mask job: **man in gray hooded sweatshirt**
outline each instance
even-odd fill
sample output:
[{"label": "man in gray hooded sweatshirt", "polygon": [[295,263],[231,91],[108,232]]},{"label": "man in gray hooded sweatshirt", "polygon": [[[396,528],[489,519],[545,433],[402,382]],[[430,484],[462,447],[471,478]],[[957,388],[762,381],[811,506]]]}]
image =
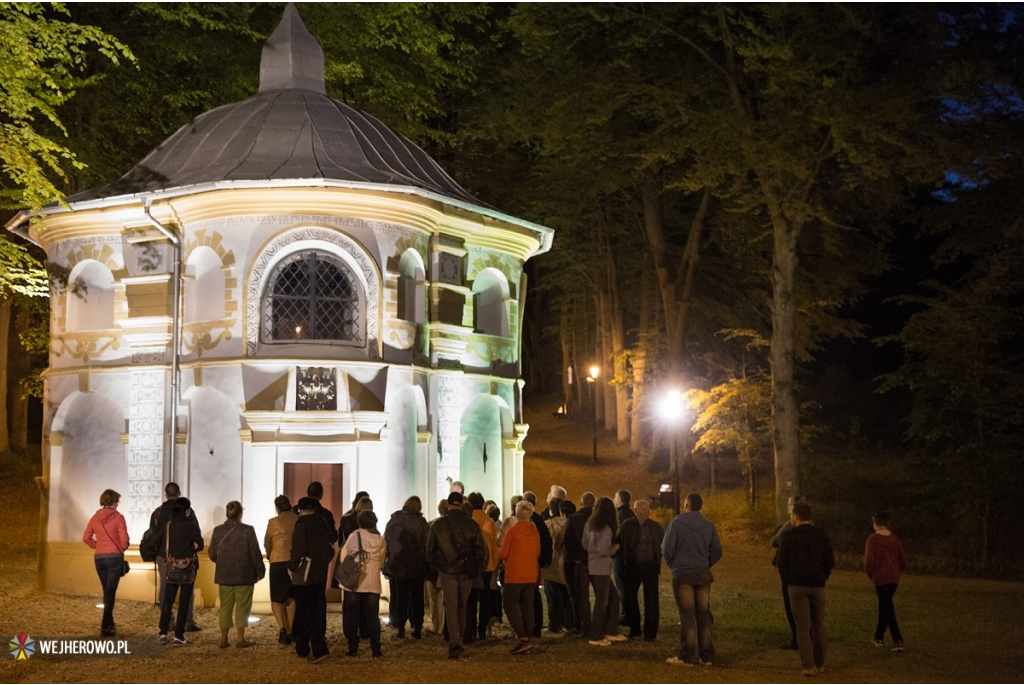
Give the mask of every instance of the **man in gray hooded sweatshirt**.
[{"label": "man in gray hooded sweatshirt", "polygon": [[714,579],[710,569],[722,557],[722,547],[716,527],[700,513],[702,499],[699,494],[691,493],[685,499],[683,511],[670,522],[662,543],[663,556],[672,573],[672,585],[680,616],[680,648],[677,656],[666,659],[669,664],[690,666],[698,664],[711,667],[714,655],[711,632],[712,617],[709,607],[710,586]]}]

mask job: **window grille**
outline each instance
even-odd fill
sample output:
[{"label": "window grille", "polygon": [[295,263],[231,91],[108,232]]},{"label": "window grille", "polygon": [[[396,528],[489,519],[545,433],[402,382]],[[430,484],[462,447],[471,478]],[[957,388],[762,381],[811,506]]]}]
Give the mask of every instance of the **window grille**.
[{"label": "window grille", "polygon": [[358,280],[348,266],[332,255],[318,252],[303,252],[287,257],[274,269],[263,305],[263,338],[266,342],[334,341],[362,344],[364,335],[363,316],[363,299]]}]

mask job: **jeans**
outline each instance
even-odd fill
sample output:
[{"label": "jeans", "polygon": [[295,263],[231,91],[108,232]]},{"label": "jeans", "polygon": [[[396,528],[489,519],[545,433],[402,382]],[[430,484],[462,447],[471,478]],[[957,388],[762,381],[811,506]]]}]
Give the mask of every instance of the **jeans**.
[{"label": "jeans", "polygon": [[524,584],[507,584],[503,586],[503,598],[505,613],[508,618],[509,624],[519,639],[527,639],[531,636],[535,624],[534,605],[534,598],[537,593],[537,587],[535,583],[528,583]]},{"label": "jeans", "polygon": [[591,628],[590,579],[587,562],[567,562],[566,567],[566,577],[570,592],[570,598],[573,606],[574,622],[573,628],[585,636],[590,634]]},{"label": "jeans", "polygon": [[456,645],[460,647],[464,645],[463,639],[467,620],[466,616],[467,602],[472,586],[472,581],[465,574],[452,575],[441,572],[438,577],[443,594],[446,621],[447,621],[450,647]]},{"label": "jeans", "polygon": [[875,640],[883,640],[887,628],[895,644],[902,642],[902,636],[897,622],[893,600],[898,584],[893,582],[892,584],[879,585],[875,587],[878,600],[878,619],[875,632]]},{"label": "jeans", "polygon": [[590,580],[593,586],[595,599],[591,621],[590,640],[595,641],[603,640],[605,635],[613,635],[618,634],[620,605],[619,597],[611,578],[607,575],[591,575]]},{"label": "jeans", "polygon": [[[623,601],[627,622],[630,628],[630,635],[637,636],[642,635],[649,640],[654,640],[657,635],[660,617],[658,588],[660,571],[660,562],[656,565],[649,565],[645,567],[631,567],[626,571],[624,581],[626,593]],[[644,606],[644,616],[643,627],[641,632],[641,616],[638,595],[641,585],[643,586]]]},{"label": "jeans", "polygon": [[574,625],[574,620],[572,604],[569,595],[568,587],[564,584],[544,579],[544,591],[548,601],[548,608],[549,620],[548,627],[550,631],[557,633],[564,628],[572,629]]},{"label": "jeans", "polygon": [[432,631],[436,634],[442,634],[444,623],[444,601],[443,594],[436,580],[434,581],[427,579],[424,583],[425,606],[429,606],[431,619]]},{"label": "jeans", "polygon": [[698,660],[708,663],[713,662],[714,650],[712,639],[712,619],[709,605],[710,587],[714,576],[709,572],[688,574],[673,578],[672,586],[680,617],[680,647],[677,658],[695,664]]},{"label": "jeans", "polygon": [[293,628],[293,638],[296,654],[301,657],[313,656],[319,657],[329,653],[325,638],[326,630],[326,608],[325,583],[319,582],[310,585],[300,586],[292,586],[293,594],[296,604],[295,618]]},{"label": "jeans", "polygon": [[421,630],[424,620],[424,578],[396,579],[390,580],[391,595],[390,600],[389,625],[403,632],[407,620],[415,631]]},{"label": "jeans", "polygon": [[824,668],[826,653],[826,633],[824,620],[825,606],[825,597],[824,588],[816,587],[789,585],[790,600],[797,628],[797,641],[803,669]]},{"label": "jeans", "polygon": [[175,629],[175,638],[183,639],[189,613],[189,608],[192,604],[193,591],[194,587],[192,584],[184,585],[178,585],[166,583],[161,605],[161,616],[159,626],[159,633],[164,635],[168,632],[173,603],[177,595],[179,601]]},{"label": "jeans", "polygon": [[782,592],[784,600],[784,606],[787,619],[791,632],[791,644],[795,645],[797,641],[796,638],[796,625],[792,609],[788,590],[789,586],[786,582],[782,581]]},{"label": "jeans", "polygon": [[355,592],[345,591],[343,601],[343,631],[348,643],[349,654],[354,654],[358,648],[361,625],[367,627],[372,654],[381,654],[381,643],[380,638],[381,632],[379,614],[380,594],[368,592]]},{"label": "jeans", "polygon": [[493,612],[490,605],[490,582],[493,571],[486,571],[481,573],[480,579],[482,587],[473,587],[467,601],[467,616],[465,630],[465,638],[466,642],[472,642],[475,634],[481,639],[485,638],[487,625]]},{"label": "jeans", "polygon": [[[158,570],[159,580],[159,595],[161,606],[164,597],[166,586],[166,559],[162,556],[158,556],[155,561]],[[187,612],[187,626],[192,626],[194,623],[194,605],[189,601]]]},{"label": "jeans", "polygon": [[223,630],[233,627],[246,628],[252,605],[254,585],[219,585],[220,606],[219,613],[219,626]]},{"label": "jeans", "polygon": [[115,628],[113,617],[113,612],[117,590],[123,566],[123,555],[95,557],[94,562],[100,580],[103,593],[103,612],[100,629],[111,630]]}]

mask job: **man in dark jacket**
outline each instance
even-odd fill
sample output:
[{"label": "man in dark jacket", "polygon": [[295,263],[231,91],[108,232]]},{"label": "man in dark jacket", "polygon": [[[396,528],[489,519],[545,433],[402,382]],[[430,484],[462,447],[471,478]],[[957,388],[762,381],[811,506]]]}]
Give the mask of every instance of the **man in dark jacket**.
[{"label": "man in dark jacket", "polygon": [[782,582],[788,585],[791,606],[796,625],[797,641],[801,659],[803,675],[814,675],[825,671],[826,637],[824,618],[825,602],[824,586],[835,565],[834,552],[827,534],[821,529],[811,524],[810,506],[805,502],[795,502],[793,506],[790,520],[793,527],[782,534],[777,563]]},{"label": "man in dark jacket", "polygon": [[432,524],[427,547],[428,563],[439,571],[439,581],[443,594],[449,637],[449,659],[457,659],[464,651],[464,637],[466,621],[467,600],[475,577],[486,567],[489,555],[480,526],[463,512],[463,495],[454,491],[448,496],[449,507],[446,515]]},{"label": "man in dark jacket", "polygon": [[[204,548],[204,542],[198,525],[193,521],[194,517],[189,500],[183,497],[178,497],[174,500],[171,519],[163,526],[159,544],[164,553],[165,561],[168,556],[174,559],[191,559],[194,568],[199,569],[196,554]],[[165,583],[165,593],[161,599],[161,613],[158,640],[162,644],[166,643],[173,603],[177,595],[179,603],[174,633],[174,646],[185,646],[193,644],[185,636],[187,616],[191,610],[195,576],[193,571],[191,582],[179,584]]]},{"label": "man in dark jacket", "polygon": [[[621,533],[622,546],[621,551],[625,590],[624,600],[626,617],[630,630],[629,637],[638,638],[642,635],[647,642],[656,640],[659,621],[659,605],[658,586],[661,564],[661,545],[665,532],[658,522],[650,518],[650,508],[648,502],[639,499],[634,506],[635,517],[626,519],[622,524]],[[644,592],[644,619],[642,633],[638,595],[641,584]]]},{"label": "man in dark jacket", "polygon": [[396,629],[399,638],[405,638],[405,624],[408,619],[413,630],[412,637],[420,640],[424,616],[424,590],[423,585],[429,569],[426,556],[426,548],[431,529],[421,512],[422,504],[419,496],[411,496],[405,502],[402,509],[394,513],[385,528],[386,555],[382,573],[390,580],[391,595],[389,624]]},{"label": "man in dark jacket", "polygon": [[[624,522],[636,517],[630,506],[631,500],[631,493],[627,490],[618,490],[614,497],[613,502],[617,513],[619,524],[619,530],[613,542],[619,545],[619,549],[612,557],[612,564],[616,589],[620,598],[625,597],[625,590],[621,533]],[[620,610],[619,625],[628,625],[627,617],[625,611],[625,602],[620,602]]]},{"label": "man in dark jacket", "polygon": [[332,539],[331,543],[337,542],[337,536],[334,532],[335,524],[335,519],[333,513],[328,509],[322,506],[321,501],[324,495],[323,485],[318,481],[313,481],[307,487],[307,497],[312,498],[316,504],[316,512],[325,522],[332,532]]},{"label": "man in dark jacket", "polygon": [[293,585],[293,593],[296,603],[296,610],[293,628],[293,636],[296,654],[307,659],[311,663],[322,661],[330,654],[325,640],[326,630],[326,599],[325,592],[328,568],[334,556],[334,542],[336,532],[318,512],[318,503],[314,498],[306,497],[300,499],[298,504],[299,516],[293,533],[289,569],[294,570],[298,569],[304,558],[309,558],[308,569],[304,585]]},{"label": "man in dark jacket", "polygon": [[[161,529],[172,520],[174,505],[181,495],[179,484],[170,481],[165,487],[166,500],[151,514],[150,527]],[[163,545],[158,545],[157,549],[156,562],[159,578],[159,595],[161,602],[164,595],[166,583],[166,570],[165,549]],[[202,629],[194,621],[194,604],[189,602],[185,632],[195,632]],[[188,506],[185,519],[199,527],[195,514]]]},{"label": "man in dark jacket", "polygon": [[[553,541],[544,519],[536,510],[537,495],[529,490],[522,494],[525,501],[529,501],[535,508],[530,520],[539,531],[541,542],[541,554],[538,561],[541,569],[547,568],[551,563],[553,556]],[[534,613],[535,619],[532,637],[541,637],[543,621],[543,606],[540,592],[534,592]]]},{"label": "man in dark jacket", "polygon": [[593,493],[587,492],[582,495],[580,509],[568,518],[564,539],[564,561],[566,582],[569,588],[575,618],[573,632],[578,635],[589,636],[591,624],[590,590],[589,592],[590,580],[588,568],[588,555],[582,544],[583,535],[586,524],[592,513],[597,498]]}]

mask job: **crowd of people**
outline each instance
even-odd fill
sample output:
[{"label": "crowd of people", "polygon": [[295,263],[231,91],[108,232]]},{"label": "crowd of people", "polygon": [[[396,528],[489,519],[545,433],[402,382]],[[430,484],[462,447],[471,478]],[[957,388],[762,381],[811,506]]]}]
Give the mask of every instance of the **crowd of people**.
[{"label": "crowd of people", "polygon": [[[358,569],[344,578],[342,621],[348,656],[357,656],[361,642],[368,640],[372,657],[382,657],[380,610],[383,576],[390,583],[389,624],[398,638],[422,639],[428,617],[432,632],[445,638],[449,659],[459,659],[474,642],[495,638],[494,624],[506,621],[517,639],[509,652],[517,656],[532,651],[545,625],[539,587],[548,599],[547,631],[576,635],[597,649],[632,639],[657,640],[660,620],[658,590],[663,561],[669,569],[679,616],[679,648],[666,662],[681,666],[714,664],[710,591],[722,547],[716,526],[701,513],[703,499],[691,492],[666,528],[652,518],[650,504],[621,489],[610,498],[583,492],[577,506],[560,486],[552,485],[542,506],[532,491],[511,498],[509,516],[502,518],[499,505],[455,481],[432,521],[424,517],[420,497],[410,496],[380,531],[369,493],[360,491],[339,521],[321,502],[324,487],[314,481],[294,506],[285,494],[274,499],[277,515],[268,522],[263,546],[269,565],[270,598],[281,644],[292,645],[296,654],[314,664],[330,656],[326,636],[326,590],[339,584],[333,569]],[[825,585],[836,562],[826,531],[813,525],[807,500],[797,495],[790,500],[790,517],[771,538],[792,640],[785,646],[799,651],[803,675],[813,676],[826,670]],[[190,504],[174,482],[165,487],[166,500],[152,515],[148,542],[155,550],[160,582],[159,643],[168,643],[174,601],[178,606],[171,645],[191,645],[186,633],[200,629],[193,620],[192,592],[204,540]],[[226,505],[226,521],[214,529],[208,549],[219,588],[221,647],[227,649],[232,628],[237,649],[254,645],[245,636],[255,587],[268,571],[253,526],[242,523],[243,506],[234,500]],[[106,489],[82,539],[96,550],[95,563],[105,599],[101,635],[116,636],[113,612],[118,581],[127,570],[123,552],[130,546],[124,518],[117,510],[120,494]],[[875,531],[867,540],[863,565],[878,595],[878,621],[872,643],[882,648],[888,630],[894,651],[904,650],[892,600],[907,559],[898,538],[888,530],[889,516],[881,511],[872,518]]]}]

